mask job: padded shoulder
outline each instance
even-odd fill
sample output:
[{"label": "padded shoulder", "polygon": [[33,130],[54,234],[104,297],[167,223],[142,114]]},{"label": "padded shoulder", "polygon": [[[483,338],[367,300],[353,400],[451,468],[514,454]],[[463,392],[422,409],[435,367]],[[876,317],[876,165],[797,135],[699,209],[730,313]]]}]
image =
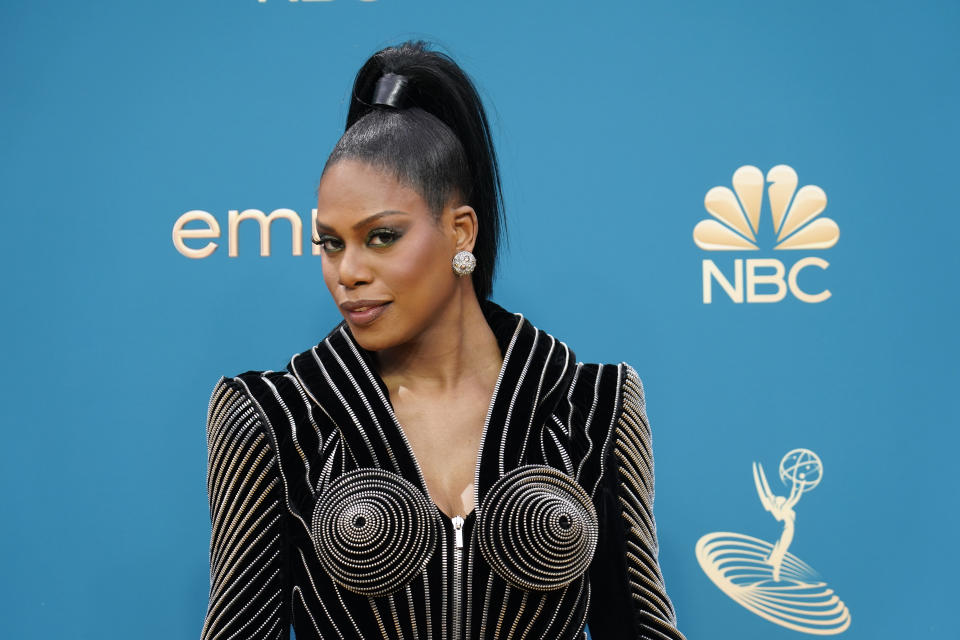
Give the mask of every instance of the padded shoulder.
[{"label": "padded shoulder", "polygon": [[210,586],[208,604],[201,635],[204,640],[237,635],[249,629],[265,630],[274,637],[290,637],[283,630],[289,626],[288,604],[285,600],[288,576],[283,535],[281,485],[276,454],[265,432],[259,414],[245,390],[233,380],[221,376],[212,391],[207,414],[207,434],[208,450],[207,481],[211,526],[210,551]]}]

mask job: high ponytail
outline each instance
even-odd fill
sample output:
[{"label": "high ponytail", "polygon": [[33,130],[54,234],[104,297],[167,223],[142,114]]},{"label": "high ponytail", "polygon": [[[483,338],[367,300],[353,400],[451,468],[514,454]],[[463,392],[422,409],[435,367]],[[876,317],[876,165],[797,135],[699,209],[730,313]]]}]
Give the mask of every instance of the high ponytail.
[{"label": "high ponytail", "polygon": [[[341,159],[356,159],[388,171],[400,181],[419,192],[438,221],[447,202],[455,198],[454,206],[469,204],[476,212],[480,224],[473,252],[478,262],[472,276],[477,299],[484,300],[491,295],[500,238],[505,229],[501,184],[497,160],[484,108],[474,85],[462,69],[445,53],[427,50],[425,41],[409,41],[379,51],[370,57],[357,73],[346,123],[345,132],[329,156],[324,171]],[[395,106],[375,103],[377,83],[388,72],[403,76]]]}]

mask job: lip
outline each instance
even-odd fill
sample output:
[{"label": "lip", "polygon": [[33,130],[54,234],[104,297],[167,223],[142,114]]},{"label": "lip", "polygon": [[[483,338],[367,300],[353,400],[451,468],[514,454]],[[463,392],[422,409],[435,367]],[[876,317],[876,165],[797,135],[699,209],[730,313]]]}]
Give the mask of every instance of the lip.
[{"label": "lip", "polygon": [[[391,302],[384,302],[367,300],[341,302],[341,308],[353,324],[363,326],[371,323],[385,311]],[[354,310],[367,307],[367,308],[361,311]]]}]

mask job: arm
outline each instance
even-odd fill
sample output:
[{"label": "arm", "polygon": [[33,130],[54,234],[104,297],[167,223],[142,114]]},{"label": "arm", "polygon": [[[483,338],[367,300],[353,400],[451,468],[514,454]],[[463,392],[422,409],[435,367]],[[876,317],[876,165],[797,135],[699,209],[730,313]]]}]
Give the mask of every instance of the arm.
[{"label": "arm", "polygon": [[592,637],[596,640],[685,640],[677,627],[675,611],[666,591],[658,560],[658,543],[653,513],[654,479],[650,428],[646,417],[642,384],[634,369],[625,363],[622,369],[621,406],[604,450],[604,465],[599,497],[600,541],[590,570],[593,593],[588,623]]},{"label": "arm", "polygon": [[282,486],[275,453],[265,432],[258,411],[241,385],[222,377],[212,391],[207,418],[208,465],[207,484],[211,519],[209,600],[200,640],[267,638],[289,638],[290,627],[285,552],[282,531]]},{"label": "arm", "polygon": [[796,504],[799,500],[803,492],[801,488],[802,485],[796,482],[794,482],[791,486],[790,494],[785,503],[786,509],[792,509]]},{"label": "arm", "polygon": [[773,513],[775,508],[774,495],[770,489],[762,467],[758,462],[753,462],[753,474],[759,498],[762,504],[767,511]]}]

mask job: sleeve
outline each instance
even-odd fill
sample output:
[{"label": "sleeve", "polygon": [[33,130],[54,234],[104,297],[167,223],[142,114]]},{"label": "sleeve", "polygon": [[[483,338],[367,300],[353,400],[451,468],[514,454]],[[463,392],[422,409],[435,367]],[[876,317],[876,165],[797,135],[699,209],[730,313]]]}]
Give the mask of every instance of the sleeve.
[{"label": "sleeve", "polygon": [[658,543],[653,512],[654,490],[654,470],[650,428],[645,411],[644,392],[639,376],[630,365],[623,363],[619,408],[604,449],[604,461],[598,501],[598,518],[600,522],[600,538],[590,570],[593,593],[588,621],[591,637],[595,640],[684,640],[683,634],[678,630],[675,610],[667,593],[658,560]]},{"label": "sleeve", "polygon": [[200,640],[267,638],[288,640],[290,628],[286,566],[286,550],[282,528],[282,484],[274,450],[266,433],[258,411],[249,396],[237,382],[221,377],[211,395],[207,418],[207,440],[208,450],[207,485],[211,518],[209,599]]}]

